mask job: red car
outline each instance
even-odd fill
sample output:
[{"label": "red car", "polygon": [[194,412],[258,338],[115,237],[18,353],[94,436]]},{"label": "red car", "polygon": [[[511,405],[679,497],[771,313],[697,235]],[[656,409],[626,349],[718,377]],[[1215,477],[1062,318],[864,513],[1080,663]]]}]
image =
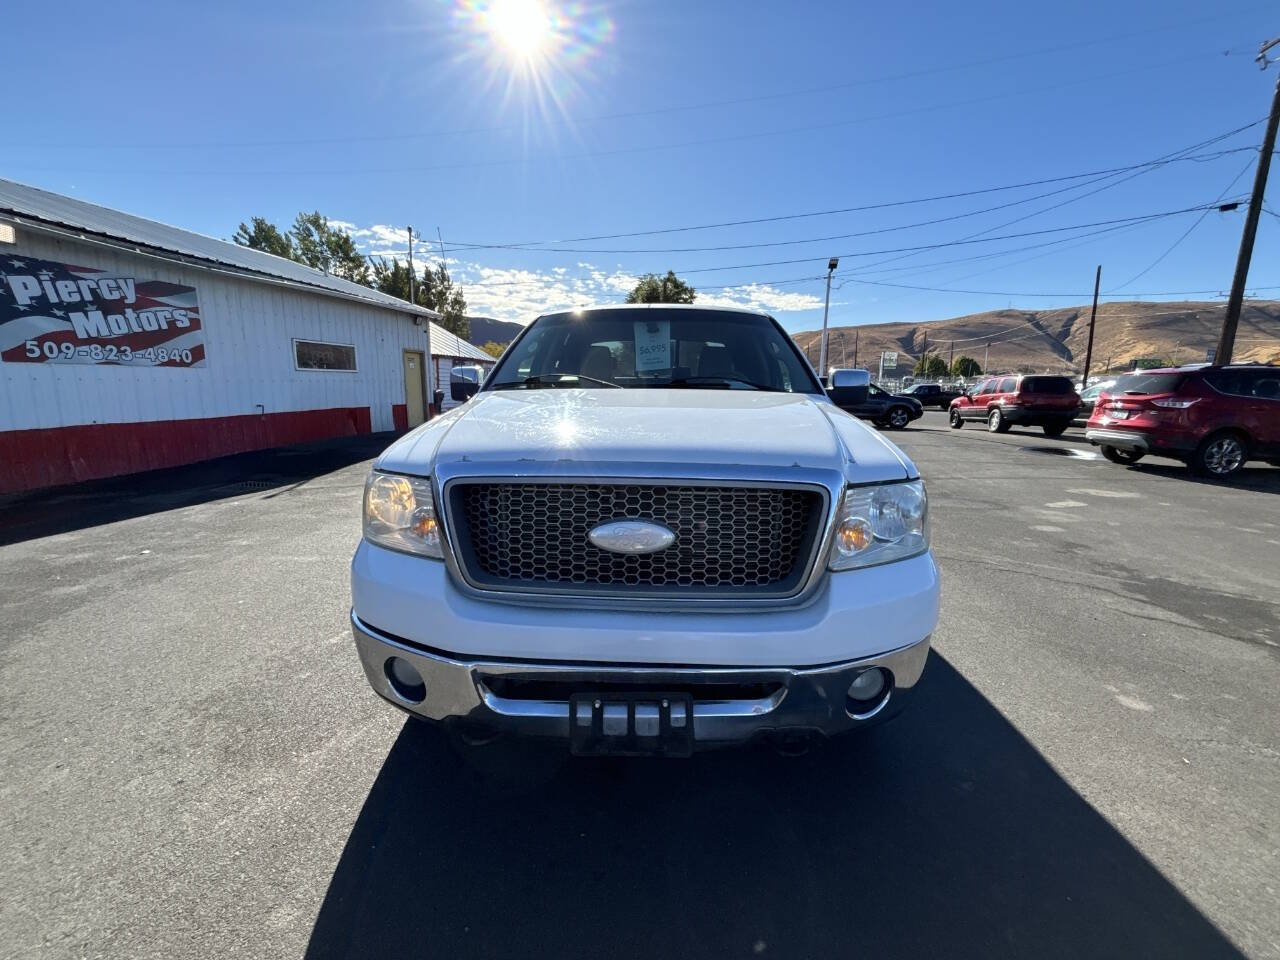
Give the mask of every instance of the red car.
[{"label": "red car", "polygon": [[991,432],[1005,432],[1013,425],[1040,426],[1047,436],[1060,436],[1070,425],[1080,406],[1080,397],[1069,378],[1064,376],[1022,375],[989,378],[971,391],[953,400],[949,407],[950,426],[954,429],[961,428],[966,420],[983,420]]},{"label": "red car", "polygon": [[1280,466],[1280,366],[1240,364],[1231,366],[1157,369],[1122,376],[1099,397],[1086,429],[1086,436],[1112,463],[1133,464],[1149,453],[1184,460],[1196,474],[1225,478],[1237,473],[1250,459],[1264,460]]}]

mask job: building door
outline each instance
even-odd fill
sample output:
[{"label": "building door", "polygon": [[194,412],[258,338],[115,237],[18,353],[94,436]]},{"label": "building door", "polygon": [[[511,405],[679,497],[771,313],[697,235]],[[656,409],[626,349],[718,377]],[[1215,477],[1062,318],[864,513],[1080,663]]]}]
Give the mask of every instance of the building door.
[{"label": "building door", "polygon": [[424,377],[425,369],[423,352],[405,351],[403,355],[407,422],[410,429],[425,422],[424,385]]}]

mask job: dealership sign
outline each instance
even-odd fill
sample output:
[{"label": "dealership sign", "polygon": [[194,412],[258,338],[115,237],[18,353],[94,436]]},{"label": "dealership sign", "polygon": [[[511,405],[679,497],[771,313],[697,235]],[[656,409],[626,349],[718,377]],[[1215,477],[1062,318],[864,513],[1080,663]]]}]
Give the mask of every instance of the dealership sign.
[{"label": "dealership sign", "polygon": [[204,367],[205,349],[196,288],[157,280],[145,280],[111,271],[17,256],[0,256],[0,359],[6,362],[69,363],[155,367]]}]

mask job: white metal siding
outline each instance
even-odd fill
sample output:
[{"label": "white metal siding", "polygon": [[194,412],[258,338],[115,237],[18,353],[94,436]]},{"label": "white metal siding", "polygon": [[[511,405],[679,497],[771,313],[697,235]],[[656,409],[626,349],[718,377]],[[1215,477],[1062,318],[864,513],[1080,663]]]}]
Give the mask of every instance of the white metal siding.
[{"label": "white metal siding", "polygon": [[[18,226],[18,244],[4,247],[0,252],[117,271],[144,279],[157,279],[196,287],[207,356],[206,367],[189,369],[0,362],[0,431],[91,424],[217,417],[343,407],[370,407],[372,430],[392,430],[392,405],[405,403],[402,351],[429,351],[427,325],[416,326],[408,313],[170,263],[101,245],[58,239]],[[355,345],[357,372],[296,370],[292,341],[296,338]],[[428,398],[435,384],[426,384]]]}]

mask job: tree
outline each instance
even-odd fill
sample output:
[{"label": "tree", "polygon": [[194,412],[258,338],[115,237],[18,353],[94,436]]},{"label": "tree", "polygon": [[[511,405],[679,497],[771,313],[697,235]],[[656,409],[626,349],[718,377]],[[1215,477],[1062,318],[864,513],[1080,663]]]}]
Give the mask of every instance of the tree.
[{"label": "tree", "polygon": [[937,354],[924,354],[917,362],[914,369],[914,375],[929,378],[939,378],[947,375],[948,368],[945,360]]},{"label": "tree", "polygon": [[[406,301],[410,300],[409,291],[409,272],[407,264],[393,257],[389,264],[386,258],[379,257],[371,260],[372,268],[372,286],[381,292]],[[414,299],[419,306],[427,306],[420,288],[414,290]]]},{"label": "tree", "polygon": [[356,247],[354,239],[346,231],[331,226],[327,218],[317,211],[307,214],[299,213],[290,232],[297,252],[295,259],[307,265],[366,286],[370,285],[369,267],[365,257]]},{"label": "tree", "polygon": [[963,355],[956,358],[951,368],[951,376],[959,378],[965,378],[982,375],[982,371],[980,364],[974,358]]},{"label": "tree", "polygon": [[[470,325],[466,313],[467,305],[461,289],[455,286],[444,264],[440,263],[435,267],[426,264],[414,283],[414,302],[419,306],[434,310],[441,315],[440,324],[464,340],[470,337]],[[409,301],[409,265],[393,257],[389,264],[384,257],[372,261],[372,286],[382,292]]]},{"label": "tree", "polygon": [[442,262],[433,269],[429,265],[425,267],[421,280],[421,286],[428,306],[438,312],[441,316],[440,324],[462,339],[470,339],[470,324],[466,313],[467,305],[461,288],[454,285],[447,268]]},{"label": "tree", "polygon": [[696,290],[688,285],[669,270],[665,277],[660,278],[651,273],[643,276],[626,298],[626,303],[675,303],[686,304],[693,303],[696,297]]},{"label": "tree", "polygon": [[505,345],[492,341],[488,341],[479,348],[494,357],[500,357],[506,348]]},{"label": "tree", "polygon": [[261,217],[253,217],[251,229],[242,222],[232,239],[237,244],[270,253],[277,256],[296,261],[296,253],[291,235],[287,232],[283,233],[273,224]]}]

